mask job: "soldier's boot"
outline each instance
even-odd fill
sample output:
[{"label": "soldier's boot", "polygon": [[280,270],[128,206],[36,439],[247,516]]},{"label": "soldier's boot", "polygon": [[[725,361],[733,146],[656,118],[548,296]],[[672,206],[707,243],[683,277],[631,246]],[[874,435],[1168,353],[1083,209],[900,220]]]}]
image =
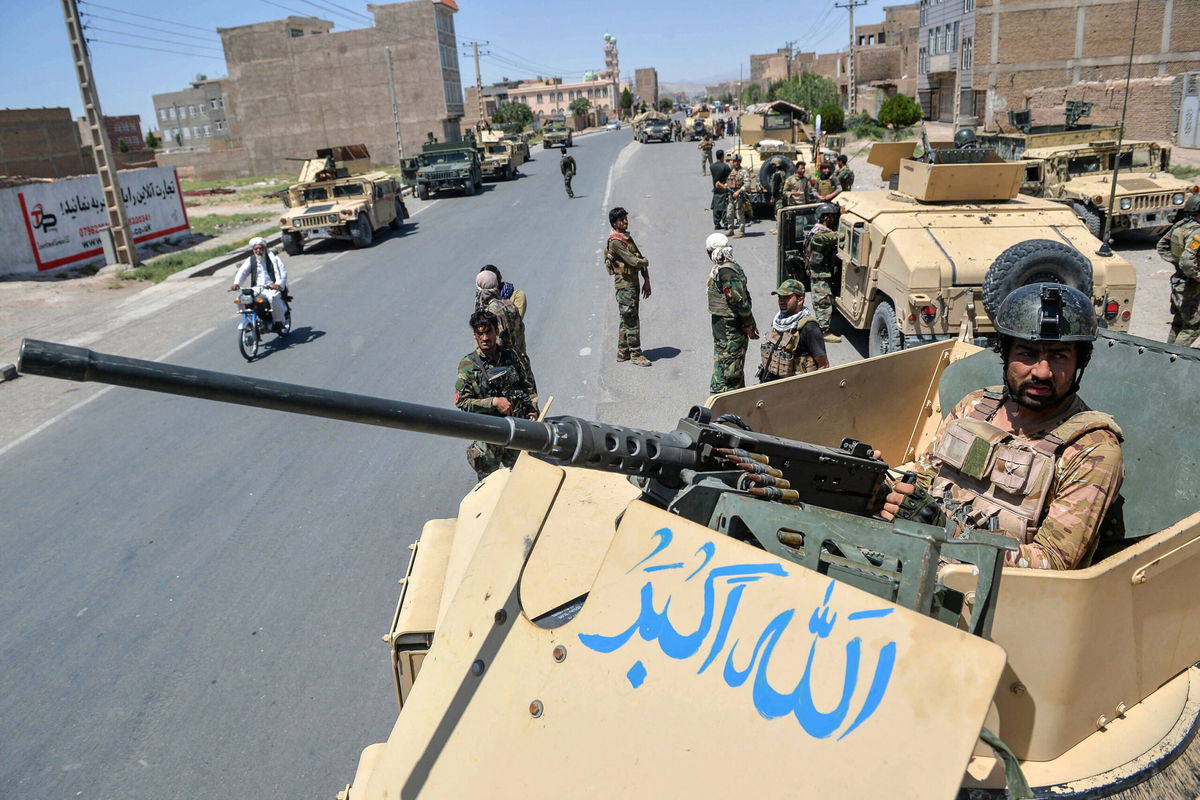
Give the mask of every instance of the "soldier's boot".
[{"label": "soldier's boot", "polygon": [[826,332],[823,337],[824,341],[829,342],[836,343],[842,341],[842,337],[832,332]]},{"label": "soldier's boot", "polygon": [[634,365],[642,367],[650,367],[653,363],[639,351],[638,353],[632,354],[629,360]]},{"label": "soldier's boot", "polygon": [[629,351],[618,351],[616,360],[619,362],[629,361],[631,357]]}]

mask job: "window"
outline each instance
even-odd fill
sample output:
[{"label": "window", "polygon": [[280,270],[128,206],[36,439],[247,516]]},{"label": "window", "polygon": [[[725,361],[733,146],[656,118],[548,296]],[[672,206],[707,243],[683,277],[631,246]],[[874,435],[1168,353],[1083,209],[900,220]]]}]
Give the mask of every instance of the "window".
[{"label": "window", "polygon": [[186,127],[185,126],[182,130],[182,137],[186,139],[191,137],[190,136],[190,129]]},{"label": "window", "polygon": [[973,12],[975,8],[975,0],[964,0],[963,5],[963,12],[968,13]]},{"label": "window", "polygon": [[918,58],[919,63],[918,66],[918,72],[923,75],[927,73],[927,55],[926,48],[920,48]]},{"label": "window", "polygon": [[959,36],[959,21],[953,22],[952,32],[949,43],[951,51],[954,51],[957,47]]},{"label": "window", "polygon": [[443,44],[439,44],[442,68],[458,70],[457,53],[454,47]]},{"label": "window", "polygon": [[201,130],[199,126],[197,126],[192,128],[193,138],[201,138]]},{"label": "window", "polygon": [[968,70],[972,69],[973,61],[973,37],[967,37],[962,40],[961,69]]},{"label": "window", "polygon": [[215,110],[219,107],[218,105],[219,101],[216,97],[210,100],[211,107]]},{"label": "window", "polygon": [[878,35],[878,44],[882,45],[886,43],[886,33],[881,31]]},{"label": "window", "polygon": [[924,26],[927,21],[927,9],[929,0],[921,0],[920,4],[919,23],[920,26]]},{"label": "window", "polygon": [[173,105],[168,111],[169,111],[169,118],[171,119],[175,119],[176,117],[176,109]]},{"label": "window", "polygon": [[215,124],[216,130],[221,131],[225,130],[226,123],[222,120],[218,120]]},{"label": "window", "polygon": [[158,109],[158,115],[160,120],[167,120],[167,110],[162,108]]},{"label": "window", "polygon": [[211,137],[211,126],[206,124],[203,128],[205,137]]},{"label": "window", "polygon": [[290,28],[289,31],[291,38],[298,38],[304,36],[304,31],[302,29]]},{"label": "window", "polygon": [[189,105],[189,116],[195,116],[197,112],[196,113],[196,109],[195,105]]},{"label": "window", "polygon": [[435,7],[435,21],[436,29],[440,32],[454,35],[454,28],[452,16],[452,12],[440,4]]},{"label": "window", "polygon": [[207,106],[203,102],[198,105],[198,111],[200,115],[207,115]]}]

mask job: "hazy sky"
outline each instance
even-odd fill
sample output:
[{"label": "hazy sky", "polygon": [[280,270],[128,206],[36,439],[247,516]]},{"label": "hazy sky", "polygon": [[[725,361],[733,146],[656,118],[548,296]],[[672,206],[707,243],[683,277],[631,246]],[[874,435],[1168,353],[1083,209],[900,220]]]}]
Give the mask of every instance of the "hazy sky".
[{"label": "hazy sky", "polygon": [[[555,75],[571,78],[603,66],[603,33],[617,37],[622,74],[643,67],[657,67],[660,82],[713,83],[738,76],[739,66],[748,74],[750,53],[771,52],[792,40],[797,50],[831,52],[845,48],[848,37],[847,12],[829,0],[761,0],[714,3],[703,0],[611,0],[601,3],[573,0],[550,12],[544,0],[459,0],[455,22],[459,41],[490,41],[480,62],[483,81]],[[79,0],[104,112],[109,115],[141,114],[144,129],[153,126],[152,94],[181,90],[200,73],[212,78],[226,74],[217,27],[230,27],[298,15],[318,16],[335,22],[334,32],[371,25],[366,4],[352,0],[103,0]],[[5,24],[0,29],[0,52],[6,52],[6,79],[0,87],[0,107],[15,108],[68,106],[76,117],[83,115],[60,2],[3,0]],[[855,24],[869,24],[883,19],[883,2],[874,0],[856,11]],[[460,65],[465,83],[474,83],[474,66],[467,47],[461,47]]]}]

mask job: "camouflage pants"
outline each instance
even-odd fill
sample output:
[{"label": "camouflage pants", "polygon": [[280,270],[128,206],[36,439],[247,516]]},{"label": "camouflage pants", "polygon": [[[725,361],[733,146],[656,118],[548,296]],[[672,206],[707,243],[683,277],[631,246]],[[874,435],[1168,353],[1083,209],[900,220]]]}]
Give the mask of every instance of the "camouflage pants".
[{"label": "camouflage pants", "polygon": [[1190,280],[1178,272],[1171,277],[1171,309],[1173,317],[1167,342],[1188,348],[1200,335],[1200,282]]},{"label": "camouflage pants", "polygon": [[811,287],[814,316],[823,333],[829,333],[833,307],[833,302],[831,285],[832,275],[828,273],[810,271]]},{"label": "camouflage pants", "polygon": [[519,453],[515,450],[508,449],[478,441],[473,441],[466,448],[467,461],[477,474],[477,480],[481,480],[502,467],[512,468]]},{"label": "camouflage pants", "polygon": [[745,387],[744,366],[748,345],[748,337],[741,331],[734,318],[712,315],[712,329],[714,344],[713,372],[710,383],[710,390],[713,394]]},{"label": "camouflage pants", "polygon": [[735,228],[739,229],[744,234],[746,222],[744,212],[744,198],[740,197],[729,197],[725,214],[724,224],[727,229],[732,232]]},{"label": "camouflage pants", "polygon": [[641,353],[639,311],[640,298],[638,280],[617,276],[615,288],[619,317],[619,326],[617,351],[619,357],[630,357]]},{"label": "camouflage pants", "polygon": [[573,175],[569,174],[564,174],[563,178],[566,191],[568,197],[573,198],[574,196],[572,188],[572,183]]},{"label": "camouflage pants", "polygon": [[713,159],[711,151],[702,151],[702,175],[707,175],[709,166],[712,164]]},{"label": "camouflage pants", "polygon": [[729,201],[728,196],[714,191],[710,205],[713,216],[714,228],[720,228],[724,226],[724,219]]}]

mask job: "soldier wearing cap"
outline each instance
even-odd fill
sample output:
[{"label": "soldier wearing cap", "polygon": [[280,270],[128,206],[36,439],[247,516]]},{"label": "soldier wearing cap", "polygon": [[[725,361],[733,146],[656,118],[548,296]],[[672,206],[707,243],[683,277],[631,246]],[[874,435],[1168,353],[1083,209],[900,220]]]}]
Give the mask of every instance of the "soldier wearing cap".
[{"label": "soldier wearing cap", "polygon": [[949,521],[965,527],[995,531],[1014,538],[1019,546],[1005,555],[1006,566],[1046,569],[1070,569],[1088,565],[1097,547],[1101,525],[1123,482],[1122,432],[1110,415],[1089,409],[1077,393],[1096,338],[1097,323],[1091,300],[1078,290],[1057,284],[1041,283],[1020,287],[1002,301],[995,320],[1005,385],[969,393],[950,413],[916,465],[918,484],[898,482],[887,497],[882,515],[886,520],[898,517],[944,526]]},{"label": "soldier wearing cap", "polygon": [[1173,317],[1167,341],[1188,348],[1200,334],[1200,194],[1192,194],[1182,207],[1180,220],[1157,242],[1157,253],[1176,268],[1171,280],[1171,309]]},{"label": "soldier wearing cap", "polygon": [[806,288],[800,280],[787,279],[772,294],[778,296],[779,312],[773,320],[766,339],[761,346],[761,364],[757,374],[759,381],[763,383],[794,375],[812,372],[830,367],[822,332],[812,310],[805,301]]},{"label": "soldier wearing cap", "polygon": [[750,179],[748,171],[743,168],[740,154],[735,152],[731,158],[731,171],[725,183],[729,193],[724,223],[726,227],[726,235],[735,238],[744,237],[746,224],[743,206],[745,192]]}]

